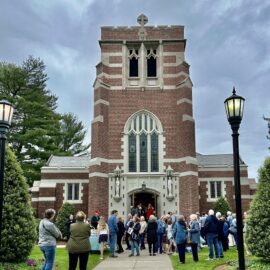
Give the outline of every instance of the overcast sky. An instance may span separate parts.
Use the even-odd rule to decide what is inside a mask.
[[[270,90],[270,1],[256,0],[225,0],[221,1],[207,0],[105,0],[0,0],[0,60],[20,64],[30,55],[41,58],[46,65],[49,78],[48,85],[49,89],[58,96],[58,111],[62,113],[67,112],[75,113],[88,129],[90,138],[91,121],[93,117],[93,91],[92,87],[95,77],[95,67],[100,58],[98,41],[100,37],[100,27],[105,25],[120,26],[128,26],[137,25],[137,16],[143,13],[147,15],[149,20],[148,25],[184,25],[187,40],[186,53],[186,60],[191,66],[190,70],[193,83],[193,106],[196,123],[196,139],[197,151],[203,154],[232,153],[231,130],[226,118],[223,101],[231,94],[234,84],[238,94],[246,98],[244,117],[240,129],[240,154],[249,167],[249,177],[257,177],[257,170],[269,152],[268,147],[270,143],[266,138],[267,132],[267,122],[262,119],[263,115],[270,116],[270,108],[269,104]]]

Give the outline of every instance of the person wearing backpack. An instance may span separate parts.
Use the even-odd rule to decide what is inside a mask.
[[[180,215],[178,219],[178,222],[175,224],[173,234],[175,243],[177,247],[179,256],[179,260],[181,264],[184,264],[185,262],[185,252],[187,237],[187,228],[184,216],[182,215]]]
[[[163,241],[163,237],[166,230],[166,225],[164,219],[166,217],[162,216],[161,218],[157,220],[157,249],[156,247],[157,254],[159,250],[160,255],[161,254],[163,253],[163,249],[162,247]]]

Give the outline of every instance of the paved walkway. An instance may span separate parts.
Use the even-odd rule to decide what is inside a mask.
[[[115,254],[119,256],[117,257],[119,258],[107,258],[94,268],[94,270],[150,270],[148,269],[157,270],[173,270],[169,256],[165,254],[161,255],[153,256],[149,256],[147,249],[141,252],[140,256],[129,257],[127,256],[131,253],[130,252],[129,250],[125,250],[125,252],[121,254]]]

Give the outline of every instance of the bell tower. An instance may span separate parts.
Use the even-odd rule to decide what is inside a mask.
[[[99,42],[102,57],[96,67],[96,79],[94,83],[94,118],[92,122],[92,149],[89,173],[88,207],[90,216],[97,208],[103,213],[107,213],[116,208],[122,216],[126,216],[134,204],[154,204],[155,210],[159,216],[171,211],[187,215],[199,211],[198,170],[195,149],[195,122],[193,118],[192,101],[192,84],[189,73],[189,65],[185,60],[186,39],[184,37],[184,26],[147,26],[148,18],[142,14],[137,18],[138,26],[101,27],[101,38]]]

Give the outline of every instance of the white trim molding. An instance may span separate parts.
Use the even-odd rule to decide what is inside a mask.
[[[247,199],[251,200],[256,196],[254,195],[250,195],[246,194],[248,195],[244,194],[244,196],[242,193],[241,198],[242,199]],[[235,199],[235,195],[233,195],[233,199]]]
[[[192,100],[186,98],[182,98],[182,99],[177,100],[177,105],[184,103],[192,104]]]
[[[37,198],[31,198],[31,201],[34,202],[52,202],[56,201],[56,197],[39,197]]]
[[[186,162],[186,164],[192,164],[197,165],[198,163],[197,159],[194,157],[188,156],[184,156],[186,157],[174,158],[166,158],[164,159],[164,163],[175,163]]]
[[[121,163],[123,164],[124,160],[122,159],[107,159],[99,157],[97,157],[90,160],[90,166],[99,165],[101,165],[101,163],[118,164]]]
[[[192,116],[185,114],[183,114],[182,119],[183,123],[184,121],[188,121],[195,122],[194,118]]]
[[[107,178],[108,176],[109,175],[105,173],[95,172],[93,173],[89,173],[89,177],[98,177]]]
[[[187,172],[183,172],[179,173],[180,178],[181,177],[188,176],[196,176],[197,177],[198,176],[198,172],[194,171],[185,171]]]
[[[92,122],[92,124],[98,122],[104,122],[104,117],[102,115],[98,115],[100,116],[95,117]]]
[[[103,104],[109,106],[110,103],[107,101],[102,99],[98,99],[98,100],[94,102],[94,106],[98,105],[99,104]]]

